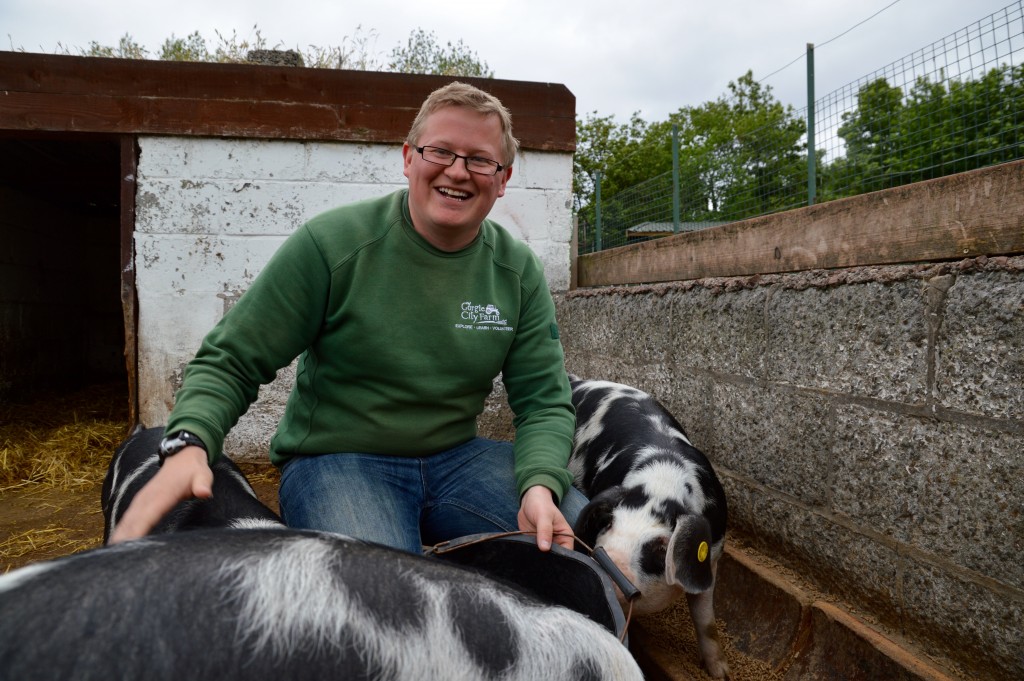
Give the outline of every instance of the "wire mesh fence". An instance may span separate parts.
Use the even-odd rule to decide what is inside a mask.
[[[767,100],[754,81],[733,89],[732,98],[702,112],[718,116],[717,136],[701,126],[694,108],[676,126],[678,149],[672,169],[603,198],[597,190],[592,205],[579,212],[579,246],[583,253],[726,223],[1024,158],[1024,4],[1021,0],[813,102],[812,106],[796,110]]]

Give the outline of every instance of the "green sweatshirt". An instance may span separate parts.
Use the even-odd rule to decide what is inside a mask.
[[[408,193],[404,189],[387,196],[334,209],[312,219],[288,238],[243,296],[206,337],[188,368],[166,429],[192,431],[208,445],[211,463],[220,455],[225,435],[256,398],[259,386],[274,379],[277,371],[299,356],[296,382],[270,448],[271,460],[280,467],[293,456],[343,452],[361,452],[413,457],[440,452],[471,439],[494,378],[500,371],[514,416],[517,487],[520,494],[533,485],[543,484],[561,498],[571,481],[567,466],[575,420],[552,301],[538,257],[496,223],[486,219],[475,242],[454,253],[436,249],[414,231],[408,209]]]

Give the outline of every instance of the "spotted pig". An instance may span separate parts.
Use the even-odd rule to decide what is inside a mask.
[[[641,672],[627,649],[607,628],[568,608],[541,603],[522,592],[462,567],[333,534],[298,530],[257,528],[204,530],[156,535],[29,566],[0,576],[0,678],[21,681],[139,679],[155,681],[282,681],[314,679],[361,679],[475,681],[488,678],[497,681],[642,681]]]
[[[713,678],[728,677],[728,669],[717,638],[713,602],[717,563],[724,547],[727,511],[725,493],[707,457],[692,444],[675,418],[649,394],[629,386],[601,380],[584,380],[571,376],[572,398],[577,414],[577,425],[569,467],[574,476],[574,485],[591,499],[581,512],[574,529],[580,539],[593,548],[603,547],[616,565],[642,593],[634,605],[634,613],[649,613],[663,610],[686,593],[704,665]]]

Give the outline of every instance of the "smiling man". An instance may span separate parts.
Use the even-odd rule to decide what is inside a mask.
[[[404,174],[409,180],[409,206],[414,229],[435,247],[447,251],[456,251],[469,245],[479,233],[482,223],[498,198],[504,195],[506,185],[512,173],[511,159],[516,151],[505,148],[502,121],[499,115],[483,115],[469,108],[449,106],[417,118],[404,147]]]
[[[161,448],[162,469],[138,494],[110,540],[115,542],[142,536],[179,500],[210,496],[210,464],[220,456],[225,435],[279,369],[299,357],[297,380],[271,445],[270,459],[283,470],[279,492],[282,515],[289,526],[337,532],[419,553],[421,546],[471,534],[519,529],[537,532],[537,546],[546,551],[553,540],[572,549],[570,522],[586,500],[572,488],[568,462],[575,420],[551,296],[538,257],[487,216],[507,187],[517,150],[509,113],[496,98],[472,86],[454,82],[432,93],[421,107],[402,150],[408,188],[380,198],[340,207],[315,217],[288,238],[251,287],[207,337],[185,373]],[[502,375],[516,428],[515,444],[478,438],[475,424],[497,375]]]

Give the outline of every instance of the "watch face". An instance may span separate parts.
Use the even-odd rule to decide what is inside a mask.
[[[171,436],[163,439],[160,444],[159,450],[164,457],[175,453],[184,447],[184,442],[176,436]]]
[[[159,452],[162,457],[166,457],[176,453],[185,447],[191,445],[197,446],[206,450],[205,444],[197,437],[186,431],[181,431],[177,433],[164,438],[161,442],[159,448]]]

